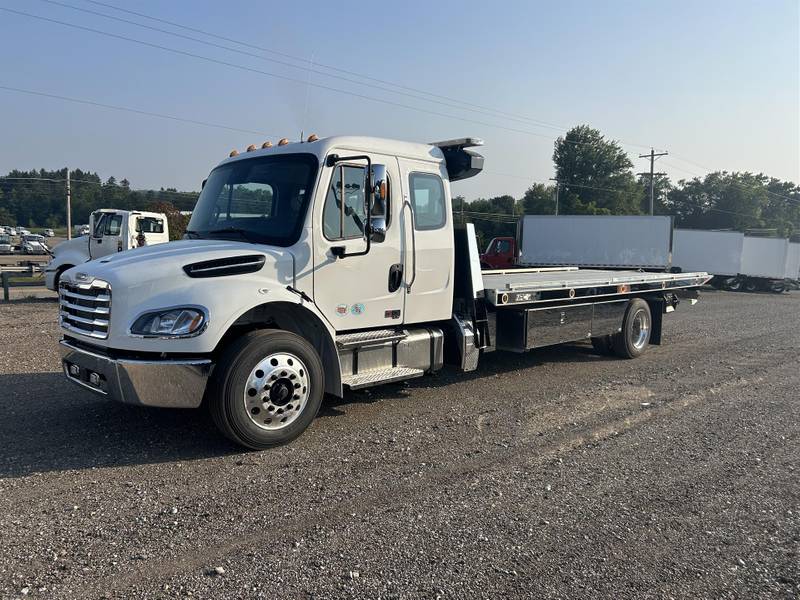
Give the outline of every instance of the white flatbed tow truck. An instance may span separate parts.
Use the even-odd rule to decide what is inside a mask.
[[[192,216],[185,240],[113,255],[64,271],[59,284],[62,366],[70,381],[110,399],[139,405],[195,408],[206,402],[218,428],[230,439],[248,448],[264,448],[292,441],[312,422],[326,393],[341,397],[344,391],[415,378],[449,365],[463,372],[475,370],[482,355],[495,350],[517,352],[567,342],[590,339],[597,351],[633,359],[662,341],[662,319],[684,299],[696,302],[699,288],[711,278],[705,273],[656,273],[548,268],[482,272],[473,226],[454,227],[449,182],[478,175],[484,159],[470,148],[481,143],[469,138],[423,145],[371,137],[311,137],[306,142],[250,147],[246,153],[234,152],[210,173]]]

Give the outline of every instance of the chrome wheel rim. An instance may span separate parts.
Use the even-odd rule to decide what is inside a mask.
[[[275,353],[264,358],[252,369],[246,383],[243,400],[246,413],[252,422],[261,429],[273,431],[282,429],[292,424],[303,412],[310,396],[310,384],[306,365],[296,356],[289,353]]]
[[[650,323],[648,315],[644,310],[638,310],[634,317],[632,327],[632,332],[633,346],[638,350],[644,348],[649,338],[650,327]]]

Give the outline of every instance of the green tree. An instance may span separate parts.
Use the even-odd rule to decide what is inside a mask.
[[[642,189],[636,183],[632,170],[633,164],[618,142],[605,139],[601,132],[586,125],[581,125],[571,129],[565,136],[558,138],[553,156],[559,186],[559,213],[564,214],[637,214],[641,213]]]
[[[538,183],[533,183],[526,191],[520,202],[519,212],[526,214],[531,214],[550,215],[555,214],[555,186]]]

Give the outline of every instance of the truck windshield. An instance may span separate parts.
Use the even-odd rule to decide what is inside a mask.
[[[212,171],[197,202],[187,229],[194,238],[226,238],[232,235],[251,241],[278,246],[289,246],[295,243],[299,237],[313,188],[318,165],[316,157],[310,154],[289,154],[241,160],[218,167]]]

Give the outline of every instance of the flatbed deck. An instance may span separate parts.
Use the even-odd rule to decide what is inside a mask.
[[[502,306],[548,302],[600,296],[619,296],[651,291],[692,288],[702,286],[712,277],[705,272],[681,273],[659,273],[635,271],[619,271],[566,268],[547,268],[496,270],[482,271],[484,296],[489,303],[495,306]]]

